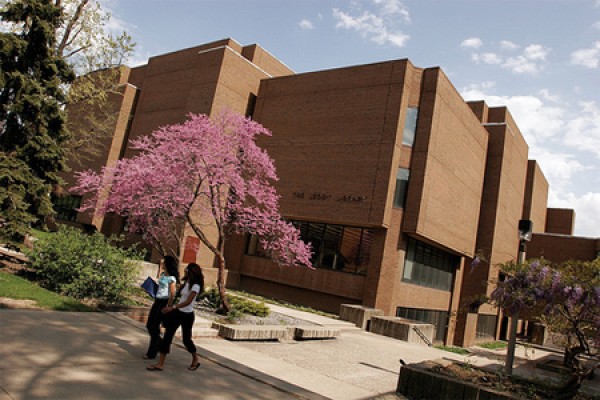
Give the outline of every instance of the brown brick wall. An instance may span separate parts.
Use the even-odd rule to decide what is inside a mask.
[[[529,260],[542,257],[553,262],[558,263],[569,260],[594,260],[600,250],[600,240],[596,238],[589,238],[563,235],[559,234],[546,234],[542,233],[538,234],[534,233],[531,242],[527,243],[526,256]]]
[[[426,69],[423,76],[423,85],[415,143],[412,151],[411,172],[404,218],[403,231],[441,245],[457,253],[471,255],[475,250],[475,245],[487,144],[487,134],[469,108],[440,69]]]
[[[280,180],[276,186],[281,198],[282,213],[291,218],[306,219],[362,226],[384,226],[386,205],[391,187],[390,177],[394,160],[394,146],[398,133],[398,125],[406,61],[398,61],[266,80],[262,81],[256,105],[255,119],[273,131],[273,136],[260,142],[274,159]]]
[[[547,210],[545,230],[546,233],[553,233],[567,235],[573,235],[575,219],[575,211],[571,209],[548,208]]]
[[[548,198],[548,193],[549,185],[539,166],[535,160],[529,160],[528,164],[526,186],[522,219],[533,221],[533,232],[544,232],[546,224],[546,214]]]
[[[292,70],[280,61],[258,45],[254,44],[248,46],[244,46],[242,50],[242,55],[254,64],[272,76],[282,76],[295,74]]]

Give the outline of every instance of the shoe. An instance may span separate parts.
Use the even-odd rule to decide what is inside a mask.
[[[158,365],[148,365],[147,368],[147,370],[152,371],[163,371],[163,368],[161,367],[156,366]]]
[[[191,371],[196,371],[200,365],[200,362],[198,362],[194,365],[190,365],[190,367],[188,367],[188,370]]]

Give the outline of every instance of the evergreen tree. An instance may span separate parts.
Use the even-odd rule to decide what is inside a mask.
[[[7,3],[0,13],[2,21],[15,24],[21,28],[17,31],[0,33],[0,225],[0,241],[11,243],[20,243],[30,224],[43,223],[45,217],[52,213],[50,194],[52,187],[60,182],[58,174],[65,169],[64,144],[69,137],[65,123],[64,112],[61,105],[65,98],[64,85],[73,81],[74,75],[71,68],[55,51],[56,30],[61,21],[61,10],[49,0],[17,0]]]

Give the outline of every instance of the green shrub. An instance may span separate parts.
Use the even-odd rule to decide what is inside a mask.
[[[243,314],[254,315],[254,316],[265,317],[269,315],[270,309],[266,306],[264,302],[257,303],[251,300],[235,296],[228,296],[229,303],[231,307],[231,309],[236,310]]]
[[[76,229],[63,226],[54,234],[38,238],[32,250],[28,252],[31,263],[42,286],[52,291],[70,296],[79,299],[95,299],[106,303],[123,304],[131,292],[136,272],[135,259],[141,259],[140,255],[136,251],[117,248],[101,233],[87,235]]]
[[[198,295],[197,300],[202,301],[203,304],[210,308],[217,309],[220,305],[220,301],[221,297],[216,287],[210,287],[202,293]]]
[[[227,294],[227,299],[231,309],[228,314],[228,318],[233,319],[239,318],[243,315],[252,315],[261,317],[265,317],[269,315],[270,309],[266,306],[264,302],[256,302],[245,298]],[[211,287],[201,294],[199,298],[206,306],[215,309],[220,308],[220,300],[221,298],[217,288]]]

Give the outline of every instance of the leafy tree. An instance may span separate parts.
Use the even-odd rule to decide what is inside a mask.
[[[104,139],[112,134],[111,128],[116,120],[116,114],[110,103],[111,96],[120,94],[121,89],[119,83],[123,63],[132,56],[135,46],[130,36],[125,31],[121,32],[113,31],[111,22],[112,16],[97,0],[50,0],[61,11],[60,20],[56,27],[53,48],[56,56],[60,57],[70,65],[78,77],[74,84],[63,87],[66,94],[64,103],[67,107],[67,116],[71,110],[69,105],[77,105],[77,123],[68,124],[72,134],[65,146],[70,165],[79,166],[102,151]],[[3,21],[2,28],[6,31],[17,33],[23,29],[23,23],[19,21]],[[0,9],[4,9],[16,0],[0,0]],[[81,123],[82,115],[85,123]]]
[[[63,9],[62,20],[56,35],[56,53],[62,56],[74,69],[78,77],[74,84],[69,87],[66,100],[68,117],[72,110],[77,110],[77,116],[69,124],[69,129],[73,133],[67,145],[68,157],[71,166],[77,167],[99,154],[103,147],[104,140],[111,135],[117,114],[111,105],[111,98],[121,94],[120,77],[123,71],[122,64],[133,55],[135,44],[126,32],[114,32],[110,29],[112,16],[97,0],[54,0],[55,4]]]
[[[295,266],[300,265],[310,266],[310,247],[302,242],[297,229],[290,223],[284,221],[279,213],[278,196],[271,183],[277,179],[272,159],[255,142],[257,135],[270,135],[269,131],[258,123],[233,113],[223,113],[214,120],[205,115],[189,115],[187,122],[163,127],[133,143],[131,147],[141,152],[133,158],[120,160],[114,168],[104,169],[100,175],[90,171],[78,173],[78,185],[71,190],[82,194],[91,192],[95,197],[83,207],[102,213],[112,212],[127,217],[130,230],[141,232],[147,238],[155,239],[164,238],[172,228],[167,221],[187,224],[218,260],[218,276],[217,283],[224,312],[229,310],[225,295],[224,276],[225,268],[224,247],[227,236],[234,233],[256,235],[263,249],[279,264]]]
[[[8,3],[0,12],[1,21],[14,23],[21,28],[18,32],[0,32],[0,122],[0,168],[3,172],[1,180],[3,184],[0,188],[0,222],[2,226],[0,237],[10,243],[20,243],[30,223],[41,221],[52,212],[49,194],[53,185],[60,183],[58,173],[65,169],[63,145],[69,138],[61,105],[65,98],[62,86],[71,82],[74,77],[73,71],[63,59],[55,53],[55,33],[61,19],[61,10],[48,0],[24,0]]]
[[[539,318],[553,332],[566,336],[564,364],[573,372],[571,378],[560,391],[567,398],[576,394],[583,380],[592,373],[599,363],[590,368],[585,366],[579,357],[584,354],[593,355],[600,344],[600,257],[594,261],[570,261],[554,265],[543,259],[531,261],[518,265],[511,263],[505,265],[500,268],[509,274],[507,278],[498,282],[491,296],[492,301],[511,315],[524,312]]]

